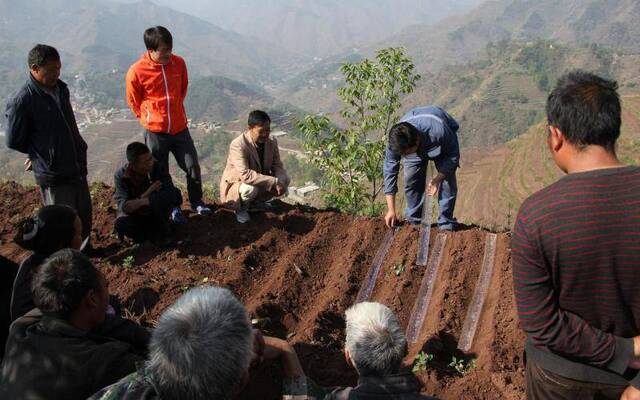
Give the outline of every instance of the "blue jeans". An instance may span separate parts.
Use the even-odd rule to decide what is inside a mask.
[[[403,157],[406,206],[405,213],[405,218],[411,223],[420,223],[422,218],[422,211],[425,198],[426,182],[426,173],[427,161],[414,154]],[[445,179],[442,183],[438,195],[438,201],[440,213],[438,219],[438,227],[441,229],[454,229],[456,221],[453,215],[454,213],[457,191],[457,183],[455,171],[453,173],[445,175]],[[439,166],[437,158],[434,162],[437,170]]]

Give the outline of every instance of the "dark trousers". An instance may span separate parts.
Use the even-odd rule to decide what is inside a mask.
[[[114,229],[118,235],[128,237],[137,243],[141,243],[147,240],[156,241],[167,237],[170,233],[170,215],[173,208],[179,206],[182,202],[182,197],[179,190],[172,187],[171,189],[165,188],[162,193],[155,193],[150,196],[150,206],[138,212],[128,215],[120,215],[115,222]],[[172,189],[172,193],[167,191]]]
[[[626,387],[616,385],[608,384],[585,382],[569,379],[548,371],[542,368],[534,362],[529,359],[526,366],[526,395],[528,400],[573,400],[577,399],[584,400],[619,400]]]
[[[406,205],[405,218],[412,223],[419,223],[422,219],[423,206],[425,198],[426,180],[426,169],[427,163],[417,155],[413,154],[405,157],[403,161]],[[457,194],[457,181],[455,172],[447,175],[441,185],[438,195],[438,202],[440,214],[438,220],[438,226],[444,229],[452,229],[456,222],[454,215],[455,206]],[[436,169],[438,169],[438,159],[435,160]]]
[[[175,135],[145,131],[145,143],[150,149],[153,156],[160,165],[168,171],[168,157],[169,153],[173,154],[178,166],[186,173],[187,187],[189,200],[193,208],[202,201],[202,190],[201,173],[196,149],[188,129],[185,130]]]
[[[114,228],[118,235],[132,239],[136,243],[141,243],[147,240],[155,241],[167,236],[170,232],[168,216],[166,220],[153,217],[155,216],[149,215],[134,214],[119,217],[116,219]]]
[[[10,313],[10,309],[12,293],[12,287],[17,271],[17,265],[10,260],[0,255],[0,361],[4,355],[6,341],[8,337],[9,329],[12,319]]]
[[[82,234],[83,238],[89,237],[92,229],[92,205],[91,198],[87,181],[84,179],[73,183],[51,186],[40,186],[41,194],[44,205],[67,205],[75,209],[82,222]]]

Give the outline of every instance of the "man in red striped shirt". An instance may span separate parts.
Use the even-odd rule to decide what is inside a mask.
[[[518,214],[513,239],[513,267],[515,294],[521,327],[526,333],[526,374],[528,399],[640,399],[640,269],[640,167],[623,165],[616,157],[615,144],[620,134],[621,108],[616,83],[585,72],[576,71],[563,76],[547,100],[548,135],[547,142],[553,159],[566,176],[525,200]]]

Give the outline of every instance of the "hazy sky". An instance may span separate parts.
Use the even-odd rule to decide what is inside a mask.
[[[435,22],[445,17],[468,11],[483,0],[270,0],[184,0],[180,1],[164,0],[152,0],[156,3],[196,16],[225,29],[276,44],[290,51],[311,56],[325,56],[340,53],[346,50],[374,43],[399,32],[411,25]]]

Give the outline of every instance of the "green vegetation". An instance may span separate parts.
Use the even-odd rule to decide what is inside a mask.
[[[427,370],[428,365],[434,358],[434,354],[428,354],[421,350],[414,358],[412,372],[414,373],[423,372]]]
[[[464,375],[476,367],[476,359],[474,358],[467,360],[461,358],[459,359],[454,356],[453,355],[452,360],[448,366],[452,368],[461,375]]]
[[[204,138],[198,140],[196,144],[199,159],[208,159],[208,164],[216,166],[221,165],[223,169],[226,161],[229,145],[234,138],[233,134],[223,131],[212,131],[205,135]]]
[[[400,97],[413,91],[420,76],[414,73],[414,66],[402,48],[389,48],[377,51],[375,60],[366,59],[354,64],[345,64],[340,68],[346,84],[337,91],[344,105],[339,115],[346,121],[346,129],[337,128],[326,116],[307,116],[298,125],[306,139],[304,146],[311,156],[311,162],[324,173],[328,191],[324,197],[326,204],[354,214],[378,215],[381,211],[383,206],[376,201],[382,189],[382,163],[384,155],[385,141],[388,130],[397,119],[396,113],[401,107]]]
[[[127,269],[129,269],[133,268],[135,261],[135,260],[134,256],[130,255],[126,257],[125,257],[123,261],[123,267]]]
[[[229,121],[239,117],[241,113],[246,112],[250,104],[255,102],[266,103],[270,103],[269,97],[262,89],[239,82],[228,78],[216,76],[197,78],[193,79],[189,87],[189,93],[185,101],[185,106],[190,117],[195,120],[206,118],[218,121]]]
[[[405,265],[400,263],[401,264],[397,264],[391,268],[396,276],[399,276],[404,273],[406,269]]]
[[[292,179],[292,185],[297,186],[301,186],[310,181],[317,183],[322,182],[324,178],[321,170],[307,160],[299,158],[291,154],[281,152],[281,158],[287,172]]]

